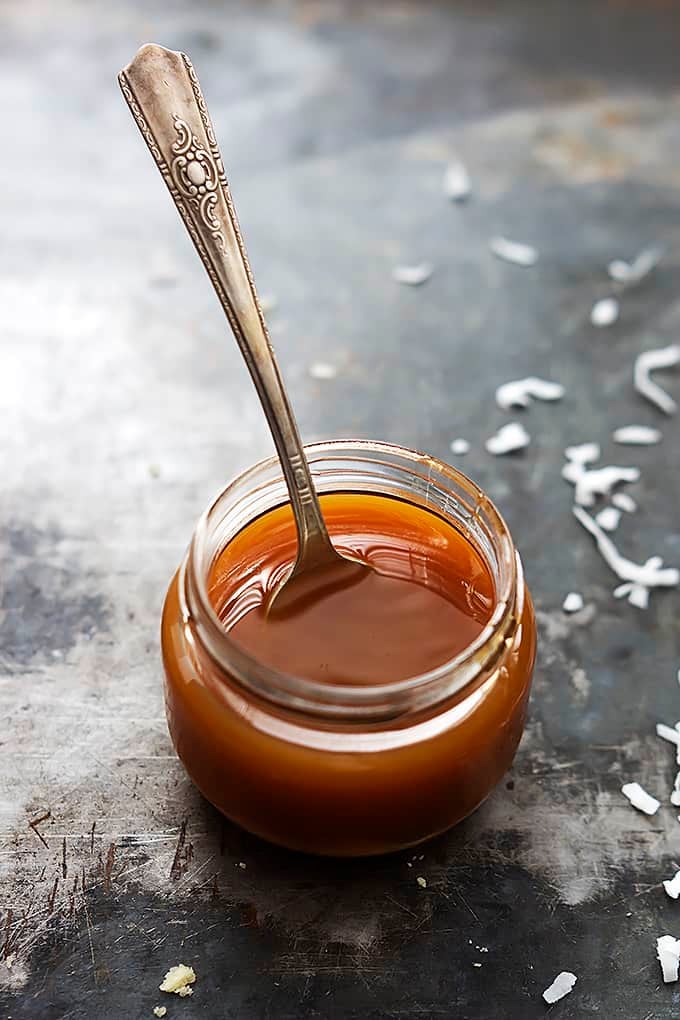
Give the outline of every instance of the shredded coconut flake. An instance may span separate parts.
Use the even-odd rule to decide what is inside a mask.
[[[597,301],[593,306],[591,310],[590,317],[591,324],[597,327],[606,327],[614,324],[619,319],[619,302],[614,298],[606,298]]]
[[[444,175],[443,184],[444,194],[450,201],[461,202],[467,199],[471,192],[471,183],[469,175],[466,168],[462,162],[458,160],[454,160],[447,167]]]
[[[639,282],[655,268],[664,253],[660,247],[651,247],[641,251],[631,264],[624,260],[618,259],[611,261],[608,266],[608,272],[611,279],[624,284],[630,284]]]
[[[563,602],[562,607],[563,611],[568,614],[579,612],[582,608],[583,610],[584,602],[582,594],[575,592],[568,593]]]
[[[644,352],[637,357],[634,366],[634,386],[638,392],[667,414],[675,413],[677,405],[674,399],[656,383],[651,378],[650,373],[654,370],[673,367],[680,364],[680,345],[676,344],[667,347]]]
[[[656,733],[660,738],[672,743],[676,746],[680,746],[680,731],[676,728],[659,722],[656,726]]]
[[[620,444],[635,445],[653,445],[661,441],[662,435],[660,431],[652,427],[636,425],[622,427],[614,431],[612,437],[615,442]]]
[[[678,970],[680,962],[680,941],[669,934],[657,938],[657,957],[661,966],[663,977],[663,981],[667,983],[678,981]]]
[[[512,407],[528,407],[532,398],[547,401],[555,401],[561,399],[564,395],[564,387],[560,384],[534,377],[527,378],[506,383],[497,388],[495,396],[499,407],[506,410]]]
[[[500,428],[496,434],[487,440],[485,446],[488,452],[494,455],[503,455],[523,448],[529,445],[530,441],[530,436],[522,424],[513,422]]]
[[[662,884],[668,896],[672,899],[677,900],[680,895],[680,871],[677,870],[673,878],[669,880],[664,880]]]
[[[565,456],[567,460],[577,464],[584,464],[591,463],[599,459],[600,455],[600,448],[599,444],[592,442],[569,447],[565,450]]]
[[[670,801],[673,806],[680,806],[680,771],[678,771],[674,783],[674,788],[670,796]],[[678,752],[680,754],[680,748]]]
[[[316,380],[329,380],[334,379],[337,375],[337,369],[335,365],[325,362],[319,362],[321,361],[312,363],[309,367],[309,375]]]
[[[165,1006],[155,1006],[153,1010],[154,1015],[158,1018],[162,1018],[166,1016],[167,1010]]]
[[[660,802],[644,790],[637,782],[622,785],[621,791],[635,808],[648,815],[654,815],[660,806]]]
[[[398,283],[409,286],[420,286],[430,279],[434,271],[434,267],[429,263],[420,263],[422,264],[398,266],[393,269],[392,275],[394,280]]]
[[[577,981],[577,977],[572,973],[563,971],[556,977],[552,983],[542,994],[546,1003],[551,1004],[560,1000],[572,991]]]
[[[526,244],[513,241],[503,237],[495,237],[490,242],[490,250],[500,259],[513,264],[525,267],[532,267],[537,261],[538,257],[538,253],[536,249]]]
[[[456,438],[451,442],[450,447],[451,451],[456,455],[464,455],[468,453],[470,449],[470,443],[466,440],[462,438]]]
[[[596,469],[587,469],[583,462],[572,459],[562,468],[562,475],[566,480],[575,485],[575,502],[581,506],[593,506],[597,496],[609,494],[616,485],[622,482],[634,482],[639,480],[640,474],[639,469],[614,466],[609,466]]]
[[[611,497],[612,504],[621,510],[628,513],[632,513],[636,511],[637,505],[634,499],[629,494],[621,492],[616,492]]]
[[[416,880],[418,885],[422,888],[427,888],[427,882],[426,878],[422,876],[418,876]]]
[[[614,532],[620,523],[621,515],[621,511],[613,506],[607,506],[596,515],[595,519],[602,529],[608,532]]]
[[[616,597],[628,596],[628,601],[639,608],[646,608],[648,599],[649,589],[656,587],[676,587],[680,581],[680,571],[675,568],[663,568],[663,561],[659,556],[650,557],[644,565],[638,565],[622,556],[618,551],[612,541],[604,532],[594,519],[579,506],[573,506],[573,512],[579,522],[596,540],[597,546],[604,560],[621,581],[626,582],[613,591]]]

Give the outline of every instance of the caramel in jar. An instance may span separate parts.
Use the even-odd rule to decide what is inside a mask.
[[[340,484],[329,468],[320,504],[333,542],[379,568],[354,587],[331,592],[283,619],[265,619],[262,600],[296,556],[295,532],[289,504],[270,506],[260,513],[236,514],[225,529],[222,501],[230,502],[228,489],[204,519],[187,558],[171,583],[163,613],[162,641],[169,726],[178,754],[202,793],[229,818],[255,834],[291,848],[323,854],[366,855],[412,846],[460,821],[483,801],[510,765],[522,732],[535,653],[533,609],[506,528],[487,500],[467,529],[451,512],[454,497],[463,508],[466,485],[478,501],[483,495],[467,479],[440,463],[439,504],[415,495],[413,453],[382,444],[354,443],[347,447],[324,443],[330,461],[349,459],[370,475],[378,454],[391,457],[394,485],[377,478],[374,490],[349,488],[345,472]]]

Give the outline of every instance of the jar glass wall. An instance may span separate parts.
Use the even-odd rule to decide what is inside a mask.
[[[168,723],[177,752],[200,791],[225,815],[249,831],[290,848],[322,854],[349,855],[375,854],[414,845],[456,824],[482,802],[510,766],[522,733],[535,655],[535,623],[518,556],[504,522],[487,496],[459,471],[424,454],[377,442],[343,440],[306,447],[318,493],[368,493],[390,496],[430,510],[459,531],[484,559],[494,581],[495,603],[491,618],[475,641],[445,664],[426,674],[376,686],[329,686],[267,668],[229,636],[210,602],[207,584],[213,562],[247,524],[288,500],[278,459],[271,458],[243,473],[228,486],[200,520],[186,556],[170,586],[163,611],[162,641]]]

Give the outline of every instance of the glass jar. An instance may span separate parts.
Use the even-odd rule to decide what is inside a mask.
[[[278,458],[265,460],[235,478],[201,517],[186,556],[171,583],[163,610],[162,639],[167,717],[176,751],[199,789],[224,815],[256,835],[293,849],[321,854],[356,856],[382,853],[418,844],[458,823],[483,801],[510,766],[522,733],[535,655],[535,621],[518,554],[505,524],[489,498],[471,481],[449,465],[418,452],[373,441],[337,441],[306,446],[318,493],[346,491],[388,495],[425,507],[449,521],[476,548],[487,564],[495,585],[495,604],[490,620],[476,640],[444,665],[426,674],[378,686],[331,686],[278,672],[258,662],[230,637],[210,603],[206,582],[216,557],[243,527],[288,499]]]

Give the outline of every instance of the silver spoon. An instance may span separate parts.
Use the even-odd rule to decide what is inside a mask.
[[[274,354],[259,302],[209,113],[193,65],[185,54],[147,43],[117,78],[124,96],[196,248],[227,317],[256,388],[271,431],[285,477],[297,529],[298,549],[293,569],[269,597],[266,612],[290,610],[317,590],[321,591],[358,582],[373,570],[366,564],[339,554],[330,541],[299,432]]]

